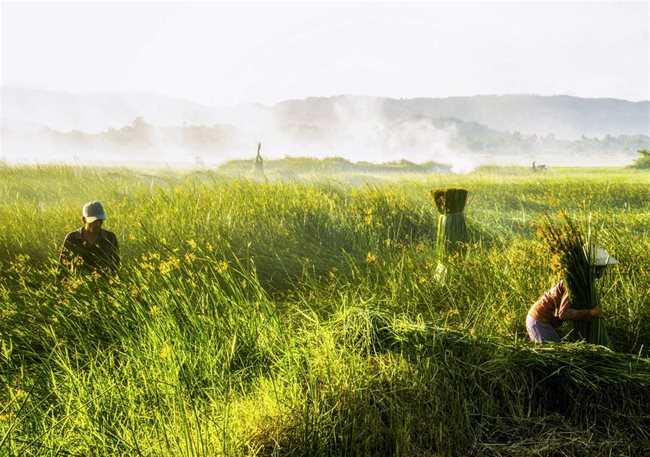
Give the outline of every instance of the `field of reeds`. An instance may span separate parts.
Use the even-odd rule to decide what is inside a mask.
[[[647,172],[618,169],[553,170],[534,175],[522,168],[485,168],[468,175],[424,175],[363,179],[336,176],[266,183],[209,172],[183,174],[55,166],[13,167],[0,165],[0,455],[97,456],[399,455],[404,456],[574,456],[645,455],[650,446],[650,178]],[[601,245],[621,262],[601,279],[600,295],[611,343],[609,348],[572,341],[570,324],[564,324],[565,343],[536,346],[526,340],[525,318],[530,305],[555,282],[547,250],[535,234],[542,218],[562,210],[581,223],[589,219]],[[122,258],[119,278],[57,277],[56,261],[65,233],[79,227],[81,205],[96,198],[104,203],[108,219],[103,227],[117,234]],[[468,189],[464,214],[468,240],[460,255],[442,257],[436,247],[439,213],[431,199],[430,190],[448,187]]]

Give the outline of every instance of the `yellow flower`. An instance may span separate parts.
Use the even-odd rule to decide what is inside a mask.
[[[374,263],[377,261],[377,257],[374,253],[370,252],[368,252],[365,260],[367,264],[368,263]]]
[[[155,266],[147,262],[140,262],[139,265],[141,269],[145,270],[149,270],[151,271],[155,270]]]
[[[163,346],[159,353],[159,357],[163,359],[166,359],[170,356],[171,352],[171,348],[170,350],[169,346],[166,345],[164,346]]]
[[[457,308],[451,308],[447,311],[447,315],[450,317],[454,317],[459,315],[459,312]]]
[[[162,262],[159,266],[159,270],[161,274],[165,276],[169,274],[171,272],[171,268],[169,264],[166,262]]]
[[[9,394],[12,399],[14,404],[19,404],[23,402],[29,396],[28,392],[19,387],[8,387]]]
[[[119,309],[122,308],[122,305],[118,299],[114,297],[109,297],[109,299],[108,299],[111,304],[115,309]]]
[[[79,277],[74,276],[67,280],[65,284],[65,287],[68,292],[75,292],[83,283],[83,279]]]
[[[169,274],[172,270],[177,269],[179,268],[180,264],[180,259],[176,257],[171,257],[165,261],[161,262],[159,266],[159,270],[161,274],[165,275]]]
[[[373,221],[373,209],[371,208],[369,208],[365,210],[364,215],[364,221],[366,225],[371,225]]]
[[[227,262],[224,260],[219,260],[217,263],[216,270],[217,268],[217,273],[225,273],[228,268],[228,262]]]

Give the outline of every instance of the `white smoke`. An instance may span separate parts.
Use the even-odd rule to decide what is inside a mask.
[[[461,173],[473,170],[476,165],[470,155],[453,147],[453,141],[458,133],[456,127],[452,125],[444,128],[436,127],[429,118],[416,118],[396,123],[390,123],[384,111],[384,99],[373,97],[339,97],[333,105],[333,114],[327,117],[327,121],[310,125],[273,123],[269,123],[267,129],[262,129],[255,132],[255,138],[264,144],[263,152],[266,158],[274,159],[289,156],[306,156],[320,158],[336,156],[345,158],[351,161],[362,161],[381,163],[405,160],[416,163],[433,162],[451,165],[452,171]],[[246,157],[250,156],[250,151],[246,151]]]

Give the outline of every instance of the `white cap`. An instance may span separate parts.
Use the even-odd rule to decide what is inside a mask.
[[[612,256],[608,254],[606,250],[597,246],[594,261],[594,266],[604,266],[618,264],[618,260]]]
[[[86,222],[93,222],[96,220],[105,220],[106,218],[104,210],[102,204],[98,201],[87,202],[83,207],[82,212],[82,216],[85,218]]]

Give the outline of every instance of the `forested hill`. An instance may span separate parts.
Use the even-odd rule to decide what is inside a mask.
[[[537,160],[552,163],[593,164],[599,159],[602,163],[621,165],[631,163],[638,149],[650,149],[650,103],[608,99],[586,99],[564,96],[545,97],[520,95],[401,99],[359,96],[341,96],[285,101],[271,107],[252,104],[219,108],[170,97],[161,97],[154,94],[75,94],[2,88],[2,156],[11,162],[27,160],[129,162],[137,155],[141,161],[190,162],[206,160],[215,163],[250,157],[258,142],[264,143],[265,159],[289,156],[325,157],[340,156],[352,161],[387,162],[405,160],[417,163],[456,163],[460,156],[472,155],[473,162],[528,163]]]
[[[284,101],[270,107],[257,104],[217,107],[181,99],[153,94],[123,93],[64,93],[21,88],[2,87],[2,121],[29,123],[65,132],[75,130],[92,133],[128,125],[137,117],[143,117],[149,124],[172,126],[229,124],[241,129],[258,128],[281,128],[286,125],[312,126],[324,132],[341,125],[352,125],[356,129],[384,129],[393,123],[419,116],[431,118],[453,118],[466,122],[477,122],[497,131],[545,136],[551,134],[560,139],[575,140],[585,136],[589,137],[650,135],[650,101],[635,102],[615,99],[525,95],[485,95],[461,97],[401,99],[345,95]]]
[[[586,159],[591,155],[609,155],[624,154],[633,156],[636,150],[650,148],[650,135],[606,135],[601,138],[584,136],[575,140],[561,140],[552,134],[540,135],[498,131],[476,122],[466,122],[452,118],[434,118],[427,116],[415,116],[384,125],[347,125],[343,119],[333,124],[317,126],[292,123],[284,124],[263,137],[271,143],[274,154],[309,156],[311,152],[329,152],[323,156],[343,155],[347,152],[367,146],[367,152],[379,151],[385,155],[378,158],[388,161],[405,159],[418,162],[434,161],[443,162],[450,160],[448,151],[481,154],[497,159],[506,155],[535,157],[573,154]],[[218,158],[224,160],[250,156],[257,137],[251,131],[226,124],[170,126],[155,126],[140,117],[118,129],[112,128],[96,133],[77,131],[66,132],[45,128],[20,133],[10,129],[2,129],[5,149],[13,147],[31,154],[39,147],[73,153],[82,159],[93,151],[112,157],[119,154],[148,153],[153,159],[177,151],[191,151],[210,160]]]
[[[397,121],[414,116],[448,117],[477,122],[496,130],[541,135],[551,134],[564,139],[578,139],[583,135],[591,137],[600,137],[608,135],[650,135],[650,101],[634,102],[607,98],[591,99],[568,96],[504,95],[482,95],[465,97],[397,99],[376,97],[343,96],[286,101],[272,107],[275,117],[289,123],[299,123],[315,125],[328,124],[342,118],[357,118],[383,119],[387,121]]]

